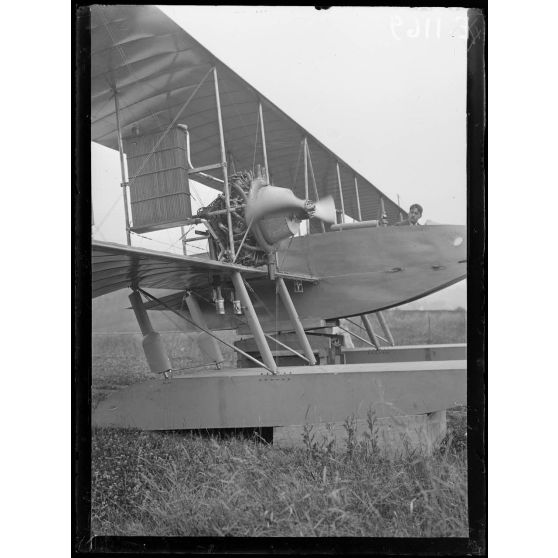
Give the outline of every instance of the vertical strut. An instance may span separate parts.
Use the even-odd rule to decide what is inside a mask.
[[[116,89],[114,90],[115,110],[117,129],[118,148],[120,157],[121,177],[121,185],[123,194],[126,228],[127,245],[131,246],[130,223],[128,205],[127,186],[125,165],[123,147],[120,123],[119,114],[119,110],[118,93]]]
[[[232,173],[235,174],[236,172],[236,165],[234,157],[231,151],[229,149],[228,156],[228,165],[230,165]]]
[[[304,140],[304,174],[305,196],[305,200],[309,199],[309,193],[308,170],[308,150],[307,139],[305,135]]]
[[[289,315],[289,317],[294,328],[299,342],[305,355],[309,361],[310,365],[316,365],[316,360],[313,352],[295,307],[282,277],[278,277],[276,281],[281,299]]]
[[[184,226],[181,226],[181,237],[183,252],[184,255],[187,255],[187,249],[186,234]]]
[[[371,342],[375,345],[376,349],[379,349],[380,346],[377,338],[375,332],[374,332],[369,319],[367,315],[362,313],[361,318],[362,322],[366,330],[368,335]]]
[[[271,179],[270,180],[271,173],[268,165],[267,150],[266,144],[265,129],[263,117],[263,110],[261,102],[259,102],[259,111],[260,123],[262,139],[262,146],[264,161],[266,172],[266,179],[269,184]]]
[[[384,333],[389,341],[390,345],[393,346],[395,345],[394,339],[392,335],[389,327],[381,311],[376,312],[378,319]]]
[[[306,144],[306,148],[308,155],[308,159],[310,171],[312,179],[313,186],[315,197],[316,195],[316,201],[320,200],[319,199],[319,196],[315,177],[311,158],[307,143]],[[320,226],[321,228],[323,233],[327,232],[326,231],[324,223],[322,220],[319,220]]]
[[[234,239],[232,225],[232,221],[230,203],[230,193],[228,179],[228,175],[226,154],[223,127],[220,98],[218,80],[217,69],[215,66],[213,69],[218,121],[221,156],[221,162],[223,170],[224,187],[225,203],[227,211],[227,222],[229,241],[229,249],[231,253],[232,261],[235,257]]]
[[[270,349],[265,337],[264,333],[245,286],[242,277],[238,271],[232,273],[232,279],[237,293],[246,311],[246,315],[250,329],[257,345],[264,363],[274,374],[278,371]]]
[[[339,164],[337,161],[336,166],[338,183],[339,195],[340,195],[341,207],[342,214],[341,215],[341,223],[345,223],[345,212],[343,194],[341,181],[340,174]]]
[[[380,224],[383,224],[385,227],[386,222],[383,220],[385,215],[387,219],[387,215],[385,211],[385,207],[383,197],[380,197],[380,214],[378,218]]]
[[[356,175],[354,179],[355,191],[356,197],[357,207],[358,221],[362,221],[361,207],[360,203],[359,192],[357,178]]]
[[[209,329],[203,314],[195,297],[191,292],[187,292],[184,296],[183,300],[185,301],[193,321],[202,331],[200,338],[199,344],[202,351],[208,354],[209,357],[219,366],[220,363],[225,362],[218,343],[216,339],[208,336],[202,329],[208,330]],[[203,339],[201,336],[207,336]]]

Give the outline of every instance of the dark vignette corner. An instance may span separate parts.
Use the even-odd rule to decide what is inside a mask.
[[[72,437],[72,553],[83,552],[88,548],[90,536],[91,462],[91,421],[90,416],[91,394],[91,257],[91,244],[90,239],[91,219],[90,88],[90,7],[75,3],[72,8],[72,205]]]
[[[468,447],[469,551],[476,556],[486,554],[487,505],[486,438],[486,416],[487,394],[486,371],[487,281],[486,195],[486,109],[486,70],[487,41],[486,37],[487,9],[483,8],[470,8],[468,12],[469,24],[467,71],[467,140],[468,258],[468,282],[467,286],[468,316],[467,334],[468,344],[468,380],[467,384],[468,418]]]

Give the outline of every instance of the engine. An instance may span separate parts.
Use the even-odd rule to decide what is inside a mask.
[[[257,219],[248,219],[246,215],[246,209],[258,188],[262,186],[264,182],[259,174],[255,178],[251,171],[243,171],[233,174],[229,179],[229,184],[232,230],[236,257],[235,262],[247,266],[260,266],[267,263],[269,253],[273,252],[275,245],[280,241],[299,233],[301,219],[307,216],[305,212],[290,210],[286,214],[274,215],[273,209],[269,211],[272,215],[265,215]],[[197,212],[198,217],[203,218],[211,228],[213,240],[217,245],[217,259],[231,261],[231,255],[227,248],[229,244],[229,230],[226,209],[225,196],[221,194],[210,204]],[[293,195],[289,190],[282,188],[275,188],[282,192]]]
[[[268,263],[268,256],[274,252],[279,242],[295,235],[300,231],[301,220],[315,217],[329,223],[334,223],[336,214],[333,198],[329,196],[318,202],[300,199],[289,189],[268,185],[261,175],[259,168],[255,177],[250,171],[237,172],[229,178],[229,188],[232,234],[236,257],[234,261],[245,266],[259,266]],[[212,203],[198,211],[198,217],[204,219],[210,232],[216,259],[232,262],[232,254],[228,249],[230,236],[226,207],[225,196],[221,193]]]

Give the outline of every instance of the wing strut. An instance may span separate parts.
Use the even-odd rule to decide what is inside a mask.
[[[246,311],[246,315],[250,329],[267,369],[276,375],[277,371],[277,366],[274,360],[260,323],[251,301],[240,272],[236,271],[232,275],[232,279],[237,293]]]
[[[388,339],[391,346],[395,346],[395,342],[389,327],[382,312],[378,310],[377,314],[378,320],[381,326],[384,333]]]
[[[223,128],[223,123],[220,97],[218,76],[216,67],[213,66],[214,86],[217,110],[221,159],[223,178],[223,186],[224,190],[227,221],[229,241],[229,247],[231,258],[233,261],[235,257],[234,241],[230,201],[230,192],[228,180],[228,174],[225,142]]]
[[[303,349],[305,355],[311,365],[316,365],[316,360],[312,349],[299,318],[298,314],[282,277],[278,277],[276,281],[281,299],[288,313],[296,333],[299,342]]]
[[[215,362],[219,368],[221,363],[224,361],[219,345],[216,339],[212,337],[207,338],[202,341],[203,332],[198,339],[198,343],[202,352],[206,352]],[[186,303],[193,320],[198,326],[208,329],[204,316],[195,297],[193,296],[191,291],[187,291],[183,299]]]
[[[123,194],[126,228],[127,245],[131,247],[131,236],[130,231],[131,229],[129,215],[127,190],[128,184],[126,180],[126,176],[123,145],[119,114],[119,110],[118,91],[114,89],[115,112],[117,129],[118,147],[120,159],[121,175],[121,185]]]
[[[273,363],[273,367],[269,367],[245,352],[231,344],[221,339],[210,330],[203,327],[187,317],[181,312],[171,307],[162,300],[155,297],[149,293],[138,287],[137,290],[149,299],[156,302],[183,319],[190,324],[196,327],[219,341],[223,344],[254,362],[259,366],[268,369],[272,374],[276,374],[276,366],[271,356],[271,362]],[[261,328],[259,321],[257,325]],[[268,347],[269,354],[271,354]]]
[[[360,316],[363,324],[370,339],[377,350],[381,347],[380,346],[376,335],[374,331],[373,330],[372,326],[368,317],[365,313]]]

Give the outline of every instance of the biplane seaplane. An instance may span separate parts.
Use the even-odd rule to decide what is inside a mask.
[[[466,401],[465,351],[448,356],[443,346],[400,348],[385,345],[371,325],[374,314],[390,343],[392,336],[381,312],[437,291],[466,278],[466,228],[452,225],[394,226],[408,216],[405,211],[217,58],[157,8],[145,6],[94,6],[91,10],[91,140],[120,152],[127,245],[96,241],[92,243],[92,297],[128,288],[130,303],[143,336],[143,348],[153,379],[119,391],[100,403],[94,413],[94,424],[152,430],[262,428],[344,421],[349,415],[362,419],[371,408],[379,418],[436,413]],[[159,334],[154,331],[148,312],[173,312],[199,333],[197,341],[209,364],[203,370],[176,373]],[[134,235],[180,227],[184,254],[168,253],[132,246]],[[367,349],[331,351],[338,346],[341,319],[360,319]],[[215,200],[192,213],[191,181],[215,189]],[[193,225],[208,249],[201,254],[189,255],[185,227]],[[225,368],[221,342],[238,353],[237,368]],[[233,344],[221,340],[215,331],[234,330],[247,338]],[[163,297],[153,293],[154,289],[169,290]]]

